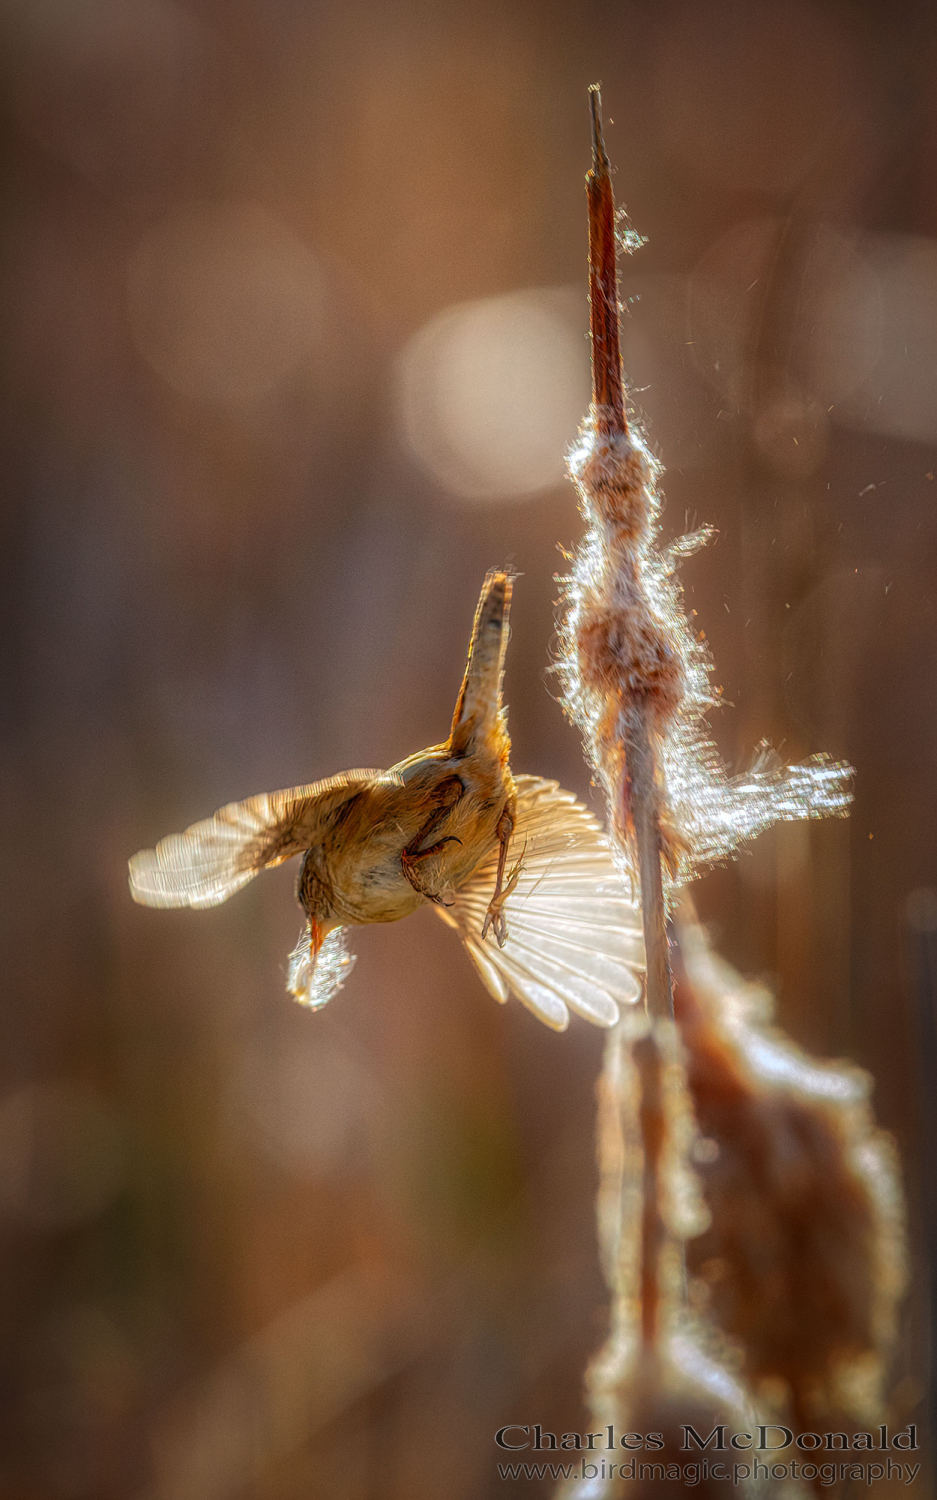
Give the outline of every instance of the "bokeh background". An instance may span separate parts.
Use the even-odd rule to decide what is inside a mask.
[[[626,361],[637,407],[666,466],[667,534],[711,521],[719,538],[684,569],[689,601],[712,647],[726,701],[713,726],[724,755],[741,769],[764,737],[791,760],[822,748],[858,767],[852,820],[779,829],[695,888],[724,955],[773,987],[784,1027],[820,1056],[850,1055],[874,1073],[878,1117],[899,1139],[912,1211],[914,1276],[891,1381],[902,1420],[928,1420],[928,1223],[933,1198],[937,716],[934,633],[937,530],[937,12],[928,4],[472,0],[460,5],[414,0],[3,0],[2,431],[2,1035],[0,1039],[0,1489],[5,1500],[300,1500],[458,1500],[549,1490],[498,1481],[493,1432],[509,1420],[586,1431],[580,1375],[606,1324],[593,1227],[593,1089],[603,1039],[581,1021],[557,1037],[516,1006],[496,1007],[433,912],[356,935],[358,968],[326,1012],[307,1014],[284,995],[285,958],[300,929],[290,869],[274,872],[216,912],[163,914],[133,907],[124,880],[128,854],[230,799],[360,765],[386,765],[446,733],[482,574],[507,560],[519,569],[507,685],[516,764],[596,798],[549,672],[556,582],[579,525],[561,458],[588,400],[583,174],[588,160],[587,84],[601,78],[619,195],[648,245],[623,265]]]

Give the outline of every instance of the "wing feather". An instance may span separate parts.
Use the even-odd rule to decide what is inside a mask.
[[[363,784],[383,780],[392,773],[355,769],[315,783],[259,795],[223,806],[211,817],[162,839],[155,848],[138,852],[129,862],[131,894],[136,902],[153,907],[210,907],[226,900],[264,868],[272,867],[318,843],[333,812],[361,790]]]
[[[510,857],[522,859],[518,882],[503,906],[509,933],[502,949],[491,935],[484,942],[480,936],[496,879],[497,847],[468,883],[459,890],[452,906],[433,908],[458,932],[486,987],[502,1004],[512,993],[550,1027],[562,1031],[569,1023],[569,1008],[598,1025],[611,1026],[618,1019],[619,1005],[638,999],[644,956],[640,912],[629,886],[616,869],[602,829],[590,811],[555,783],[528,776],[518,776],[516,821]]]

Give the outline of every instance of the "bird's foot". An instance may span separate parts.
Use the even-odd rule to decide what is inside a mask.
[[[493,933],[500,948],[504,946],[508,935],[508,931],[503,909],[504,903],[516,888],[522,869],[522,859],[518,859],[506,882],[502,887],[500,879],[487,909],[481,935],[483,941],[490,929]]]

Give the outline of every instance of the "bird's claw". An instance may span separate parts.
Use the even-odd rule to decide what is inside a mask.
[[[439,854],[445,845],[452,841],[462,846],[462,840],[454,836],[447,836],[426,850],[413,850],[411,845],[401,852],[401,867],[406,878],[416,891],[431,901],[441,904],[447,904],[441,901],[441,894],[435,894],[426,890],[419,878],[417,871],[420,863]]]
[[[499,946],[503,948],[508,936],[508,930],[503,908],[504,903],[516,888],[522,870],[522,861],[518,860],[507,881],[502,888],[496,891],[489,904],[483,925],[481,937],[483,941],[491,929]]]

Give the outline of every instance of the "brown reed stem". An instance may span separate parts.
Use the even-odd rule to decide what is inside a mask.
[[[589,92],[592,115],[593,163],[586,179],[589,216],[590,294],[590,332],[592,352],[593,400],[597,430],[604,436],[627,433],[620,348],[620,320],[617,271],[615,205],[608,158],[605,149],[602,127],[600,85],[592,85]]]
[[[655,1351],[659,1342],[663,1298],[662,1255],[667,1235],[660,1208],[662,1192],[662,1157],[667,1126],[662,1089],[662,1062],[657,1040],[652,1032],[634,1043],[633,1056],[640,1084],[640,1130],[643,1154],[643,1185],[640,1239],[640,1281],[641,1341],[646,1352]]]
[[[662,873],[662,848],[656,766],[646,715],[642,705],[630,734],[626,751],[627,798],[635,834],[646,958],[645,1001],[652,1018],[673,1018],[673,990]]]
[[[647,1352],[655,1350],[659,1344],[663,1294],[662,1259],[667,1233],[661,1211],[663,1150],[666,1131],[662,1084],[662,1061],[653,1022],[673,1015],[672,984],[663,889],[658,770],[649,725],[647,698],[639,686],[632,701],[622,705],[625,769],[620,794],[623,804],[622,827],[632,826],[636,851],[646,955],[645,1001],[653,1029],[634,1045],[633,1054],[641,1088],[640,1127],[643,1155],[643,1179],[640,1260],[641,1342]],[[625,409],[620,334],[615,201],[602,127],[600,90],[597,85],[590,89],[593,136],[593,163],[586,180],[589,220],[590,274],[590,323],[593,379],[593,417],[598,436],[613,440],[630,438]]]
[[[621,352],[615,202],[602,125],[600,87],[594,84],[590,89],[593,145],[592,167],[586,178],[589,223],[590,311],[594,417],[597,430],[603,437],[630,436],[625,410]],[[647,963],[646,1004],[652,1017],[673,1017],[672,987],[661,864],[662,849],[656,761],[645,704],[640,697],[628,706],[625,783],[621,793],[634,830],[640,887]]]

